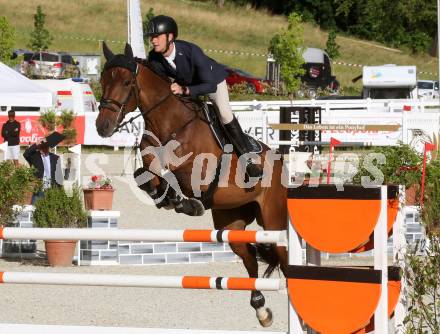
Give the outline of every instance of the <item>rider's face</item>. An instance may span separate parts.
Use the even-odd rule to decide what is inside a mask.
[[[152,36],[150,39],[152,46],[153,44],[154,51],[160,53],[164,53],[167,47],[167,43],[166,34],[159,34],[161,35]]]

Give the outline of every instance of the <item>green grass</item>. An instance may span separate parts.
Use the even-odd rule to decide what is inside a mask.
[[[33,15],[36,11],[36,6],[41,5],[46,16],[46,26],[54,38],[51,50],[60,51],[101,53],[100,39],[111,41],[125,41],[127,37],[126,14],[126,0],[29,0],[0,0],[0,15],[6,16],[16,29],[16,47],[24,48],[28,42],[30,33],[33,29]],[[264,11],[258,11],[248,8],[239,8],[229,5],[219,9],[213,3],[187,0],[140,0],[143,16],[151,6],[156,14],[165,14],[175,17],[179,25],[180,38],[197,43],[204,49],[209,49],[266,54],[270,38],[287,24],[285,17],[272,15]],[[386,50],[376,43],[366,44],[359,40],[339,36],[336,41],[340,45],[341,57],[335,61],[368,65],[377,65],[393,63],[403,65],[416,65],[420,71],[437,73],[437,59],[426,55],[415,56],[408,53]],[[231,55],[213,52],[207,52],[209,56],[224,64],[242,69],[260,76],[265,76],[266,57],[243,55]],[[304,27],[304,46],[325,48],[328,34],[308,22]],[[362,68],[334,65],[334,72],[344,88],[352,86],[359,91],[361,82],[353,85],[350,80],[361,73]],[[123,49],[124,43],[108,42],[114,52],[119,52]],[[95,39],[91,41],[72,39],[77,37]],[[434,79],[431,75],[418,75],[424,79]]]

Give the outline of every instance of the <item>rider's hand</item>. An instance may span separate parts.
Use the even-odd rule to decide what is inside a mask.
[[[178,95],[183,95],[183,89],[181,85],[180,87],[180,85],[176,83],[172,83],[171,86],[171,90],[173,94]]]

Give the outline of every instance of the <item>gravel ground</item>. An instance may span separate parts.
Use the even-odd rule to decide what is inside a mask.
[[[196,290],[166,289],[91,287],[27,285],[0,285],[0,323],[14,323],[137,327],[199,329],[216,329],[254,331],[286,331],[288,323],[287,314],[287,295],[285,291],[275,292],[265,292],[266,304],[274,312],[274,324],[268,329],[263,329],[256,320],[255,312],[249,305],[250,292],[237,291]],[[157,210],[141,191],[137,189],[131,175],[121,176],[127,157],[120,151],[103,154],[83,154],[82,171],[85,176],[104,173],[112,177],[116,189],[114,201],[114,210],[120,210],[119,228],[175,229],[198,228],[213,228],[210,212],[201,217],[190,217],[176,214],[172,211]],[[0,271],[30,271],[117,274],[228,276],[247,277],[244,267],[239,263],[212,263],[208,264],[143,266],[109,266],[75,267],[56,269],[48,267],[45,260],[28,260],[24,261],[0,259]],[[132,173],[133,167],[128,165],[126,169],[127,174]],[[249,229],[257,229],[256,223]],[[279,277],[278,273],[274,273],[273,277]],[[41,242],[38,248],[43,251]]]
[[[255,312],[249,305],[250,292],[232,291],[130,288],[20,285],[0,285],[0,323],[13,323],[114,326],[166,328],[246,330],[264,331],[256,319]],[[83,175],[103,174],[99,170],[91,169],[92,164],[100,168],[113,178],[115,189],[114,210],[121,210],[119,228],[175,229],[198,228],[213,228],[210,212],[201,217],[190,217],[177,214],[173,211],[157,210],[136,187],[131,175],[120,177],[126,160],[121,152],[115,153],[98,154],[82,154]],[[0,259],[0,271],[31,271],[116,274],[171,275],[194,275],[247,277],[244,267],[239,263],[217,263],[190,265],[128,266],[109,266],[75,267],[56,269],[48,267],[44,261],[30,260],[25,261]],[[274,323],[267,331],[287,331],[287,296],[285,291],[279,292],[265,292],[267,305],[274,313]],[[133,167],[127,166],[126,173],[132,173]],[[103,161],[108,163],[98,163],[99,158]]]

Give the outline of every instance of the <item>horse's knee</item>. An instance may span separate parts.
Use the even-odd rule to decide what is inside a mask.
[[[137,185],[141,190],[145,191],[151,196],[157,190],[154,186],[151,181],[154,176],[153,174],[143,167],[139,168],[135,171],[133,176]]]
[[[160,208],[169,205],[169,201],[163,191],[161,194],[157,187],[155,187],[152,180],[156,176],[143,167],[137,169],[134,173],[134,178],[139,188],[147,193],[154,201],[157,207]]]

